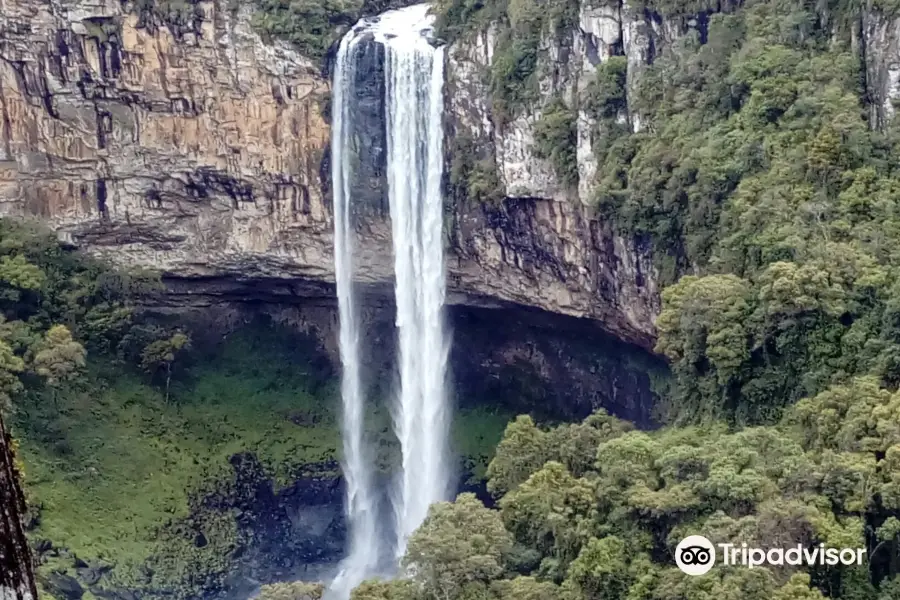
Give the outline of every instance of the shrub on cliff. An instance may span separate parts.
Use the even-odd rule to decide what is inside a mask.
[[[540,118],[535,125],[534,132],[534,152],[537,157],[548,160],[553,167],[559,181],[563,184],[571,187],[577,185],[578,179],[576,113],[570,109],[560,100],[556,99],[544,107]]]
[[[321,60],[332,44],[357,21],[364,3],[360,0],[302,0],[298,1],[278,0],[254,0],[257,6],[253,22],[256,27],[266,34],[293,43],[304,56],[316,60]]]

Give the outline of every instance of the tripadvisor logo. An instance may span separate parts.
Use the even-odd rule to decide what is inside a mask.
[[[830,548],[822,544],[808,549],[801,544],[787,548],[775,548],[765,549],[748,547],[746,543],[739,545],[724,542],[714,546],[705,536],[693,535],[685,538],[676,546],[675,559],[678,569],[689,575],[703,575],[710,571],[716,563],[717,553],[721,558],[720,564],[727,566],[744,566],[751,568],[767,565],[776,566],[790,565],[795,566],[805,565],[810,566],[861,565],[866,552],[865,548]]]
[[[693,535],[685,538],[679,543],[676,549],[675,556],[676,563],[680,570],[689,575],[702,575],[707,573],[714,566],[716,558],[716,553],[715,548],[711,542],[703,536]]]

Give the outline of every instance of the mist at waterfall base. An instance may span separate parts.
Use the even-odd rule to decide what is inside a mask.
[[[449,345],[443,314],[445,295],[441,185],[443,156],[442,139],[443,49],[433,47],[428,38],[434,23],[427,4],[420,4],[362,20],[341,40],[335,63],[333,93],[332,167],[335,225],[335,262],[340,321],[340,352],[342,363],[342,403],[343,469],[346,486],[346,512],[349,531],[349,550],[325,596],[330,600],[346,600],[353,589],[366,578],[395,576],[410,535],[423,522],[432,503],[448,499],[451,492],[448,444],[450,415],[446,393],[446,376]],[[354,286],[353,168],[359,148],[353,118],[357,90],[356,53],[362,41],[383,46],[387,155],[387,181],[394,260],[398,380],[391,412],[393,429],[401,448],[400,468],[387,496],[378,488],[365,432],[366,399],[360,379],[360,317]],[[384,519],[386,499],[392,518]]]

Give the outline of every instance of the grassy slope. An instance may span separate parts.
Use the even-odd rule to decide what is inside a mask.
[[[34,534],[74,550],[80,556],[121,561],[139,561],[146,557],[156,527],[173,517],[186,516],[188,495],[207,480],[229,474],[228,457],[239,451],[252,450],[279,479],[305,465],[333,458],[338,440],[333,423],[333,401],[327,394],[313,395],[309,389],[307,373],[290,365],[279,349],[239,339],[224,346],[215,360],[195,364],[173,391],[170,403],[138,374],[94,369],[86,384],[62,397],[58,411],[47,402],[20,420],[21,451],[26,467],[26,487],[32,499],[42,505],[40,527]],[[301,427],[287,417],[302,414],[305,422],[317,422],[317,426]]]
[[[19,414],[17,432],[26,469],[26,485],[31,501],[41,503],[41,522],[33,536],[48,539],[86,559],[113,561],[125,568],[142,563],[152,551],[156,528],[174,517],[187,516],[188,495],[209,480],[230,474],[227,458],[238,451],[254,451],[275,479],[283,481],[309,464],[335,459],[340,441],[336,424],[337,387],[333,381],[323,382],[297,351],[297,342],[272,330],[234,333],[216,352],[200,353],[175,382],[168,405],[159,389],[150,386],[143,375],[118,369],[97,359],[85,384],[60,396],[58,409],[48,398],[36,398]],[[454,424],[454,441],[468,468],[481,477],[509,416],[482,409],[460,412]],[[383,438],[390,425],[385,410],[371,417],[372,434],[381,441],[384,461],[396,452],[394,441]]]

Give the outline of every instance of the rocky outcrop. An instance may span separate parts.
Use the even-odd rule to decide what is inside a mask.
[[[859,30],[854,40],[863,57],[869,101],[870,122],[876,127],[884,129],[896,113],[895,103],[900,99],[900,16],[891,16],[870,8],[863,12]]]
[[[474,146],[491,155],[489,163],[496,165],[502,195],[507,199],[499,204],[457,209],[459,216],[454,244],[462,264],[477,264],[481,272],[489,271],[490,296],[522,302],[522,296],[540,296],[540,305],[560,313],[594,317],[607,324],[610,331],[626,339],[651,339],[658,306],[659,285],[647,241],[620,234],[591,209],[597,165],[593,150],[595,127],[593,116],[583,108],[583,97],[599,66],[613,55],[626,55],[628,64],[628,90],[633,89],[644,65],[652,61],[658,49],[697,25],[697,19],[676,26],[653,18],[648,12],[637,17],[627,4],[581,2],[577,27],[566,35],[546,32],[540,43],[537,73],[540,102],[519,111],[511,118],[500,119],[491,106],[491,91],[488,78],[498,37],[496,24],[464,37],[450,47],[447,87],[449,130],[473,140]],[[575,112],[577,183],[574,187],[560,180],[551,164],[535,152],[535,126],[540,120],[547,99],[559,98]],[[457,287],[468,290],[473,273],[463,266],[455,276],[461,280]],[[635,132],[640,129],[639,115],[621,114]]]
[[[625,2],[602,2],[583,0],[579,5],[577,28],[562,33],[545,29],[538,50],[537,76],[540,101],[520,110],[507,122],[501,122],[490,106],[491,91],[488,78],[498,37],[498,25],[493,25],[468,35],[454,44],[449,53],[448,81],[451,116],[462,130],[481,142],[492,146],[504,193],[509,197],[534,197],[569,201],[574,195],[585,204],[592,202],[596,164],[592,148],[594,131],[593,117],[584,107],[584,93],[596,75],[599,66],[613,56],[625,56],[627,63],[627,92],[633,96],[644,69],[661,53],[693,29],[704,37],[708,14],[666,19],[648,10],[639,10]],[[559,98],[576,112],[578,177],[577,190],[572,190],[558,180],[551,165],[534,152],[534,126],[541,119],[546,100]],[[642,127],[639,113],[626,113],[620,116],[635,132]]]
[[[12,438],[7,434],[0,416],[0,600],[36,600],[37,595],[33,573],[32,556],[25,537],[23,518],[25,507],[24,497],[19,484],[19,474],[13,453]]]
[[[250,26],[250,9],[220,0],[201,1],[177,24],[128,2],[4,0],[0,24],[0,214],[39,216],[73,243],[122,263],[161,269],[171,282],[191,282],[193,291],[216,297],[328,298],[333,295],[332,228],[328,185],[329,171],[328,83],[317,67],[282,43],[265,44]],[[513,303],[595,320],[619,338],[652,348],[660,292],[647,241],[625,236],[594,213],[596,125],[582,98],[603,62],[616,55],[626,58],[626,94],[633,95],[646,65],[688,33],[704,39],[710,11],[732,9],[728,2],[691,16],[665,16],[627,3],[584,0],[579,5],[576,28],[542,39],[538,71],[540,98],[559,97],[575,112],[577,183],[561,182],[550,164],[535,153],[535,126],[542,114],[541,102],[504,122],[493,113],[486,75],[499,39],[494,25],[455,43],[447,52],[447,135],[465,134],[491,160],[503,200],[490,204],[458,202],[447,208],[451,302],[484,305]],[[381,183],[384,152],[381,88],[375,84],[384,61],[376,46],[368,46],[372,68],[356,84],[362,89],[360,118],[369,121],[370,135],[359,143],[369,187],[357,189],[366,209],[358,218],[360,279],[388,291],[392,275],[390,236]],[[865,61],[873,124],[885,126],[899,94],[900,28],[896,19],[870,9],[861,16],[855,39]],[[629,105],[618,118],[634,132],[644,127],[640,113]]]
[[[175,26],[124,3],[74,0],[44,4],[28,0],[6,0],[0,23],[0,214],[39,216],[71,242],[122,263],[160,269],[170,278],[198,283],[194,289],[242,293],[248,285],[280,289],[290,296],[329,295],[333,279],[331,217],[328,195],[328,85],[311,63],[282,44],[267,45],[251,30],[249,9],[234,10],[223,0],[198,3],[189,21]],[[525,138],[508,137],[502,163],[512,199],[499,207],[459,207],[454,213],[449,269],[453,302],[483,304],[513,302],[574,316],[599,319],[610,333],[647,347],[652,346],[657,294],[647,253],[634,241],[616,237],[577,206],[567,206],[548,175],[545,185],[535,186]],[[360,278],[389,289],[392,267],[388,222],[383,214],[360,220]],[[374,142],[365,148],[378,153]]]

